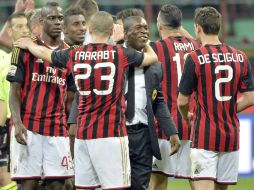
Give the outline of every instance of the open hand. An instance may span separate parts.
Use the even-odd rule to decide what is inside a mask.
[[[22,0],[17,0],[15,6],[15,11],[13,12],[25,12],[25,13],[30,11],[34,9],[34,0],[24,0],[26,1]]]
[[[27,37],[23,37],[25,38],[21,38],[14,42],[13,45],[14,47],[18,47],[22,49],[28,49],[29,45],[34,42],[30,39],[32,38]]]
[[[112,38],[113,36],[113,40],[115,43],[119,41],[124,39],[124,33],[123,26],[119,24],[114,24],[113,33]]]
[[[178,152],[178,151],[180,147],[180,142],[179,138],[177,134],[170,136],[171,150],[170,156]]]

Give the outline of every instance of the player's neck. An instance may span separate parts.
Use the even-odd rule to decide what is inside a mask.
[[[90,43],[108,43],[109,37],[106,37],[102,36],[104,37],[96,35],[92,35],[92,42]]]
[[[60,36],[56,38],[53,38],[48,35],[47,34],[43,32],[42,35],[42,39],[46,45],[53,47],[57,47],[61,44],[61,40]]]
[[[161,30],[161,38],[164,39],[165,39],[171,36],[181,36],[181,34],[179,30],[180,29],[176,29],[172,30]]]
[[[201,41],[203,45],[209,44],[214,45],[221,44],[221,43],[217,35],[205,35],[201,37]]]
[[[76,41],[72,41],[71,39],[66,36],[65,35],[64,42],[66,43],[70,46],[77,45],[81,45],[82,43]]]

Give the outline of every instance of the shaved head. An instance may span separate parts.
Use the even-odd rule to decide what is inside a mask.
[[[99,11],[92,16],[90,20],[90,26],[93,32],[93,33],[100,34],[106,36],[111,34],[113,27],[113,20],[112,16],[108,13],[104,11]]]
[[[158,16],[157,22],[158,21],[162,22],[163,25],[174,29],[179,28],[181,25],[182,17],[182,13],[180,9],[176,6],[171,4],[166,4],[162,6]]]

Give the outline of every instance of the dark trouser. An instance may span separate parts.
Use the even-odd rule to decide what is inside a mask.
[[[127,130],[129,141],[130,160],[131,170],[131,186],[128,190],[147,190],[149,185],[150,177],[152,170],[152,160],[153,156],[152,154],[150,137],[149,133],[148,126],[142,124],[138,124],[138,125],[127,126]]]
[[[9,127],[7,126],[0,126],[0,167],[5,166],[7,166],[8,162],[9,144]]]

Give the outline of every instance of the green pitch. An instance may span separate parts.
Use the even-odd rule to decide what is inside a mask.
[[[228,190],[253,190],[254,188],[254,178],[245,178],[243,179],[239,179],[237,185],[233,185],[229,186]],[[188,181],[187,180],[177,179],[171,179],[170,177],[168,185],[168,190],[190,190]]]

